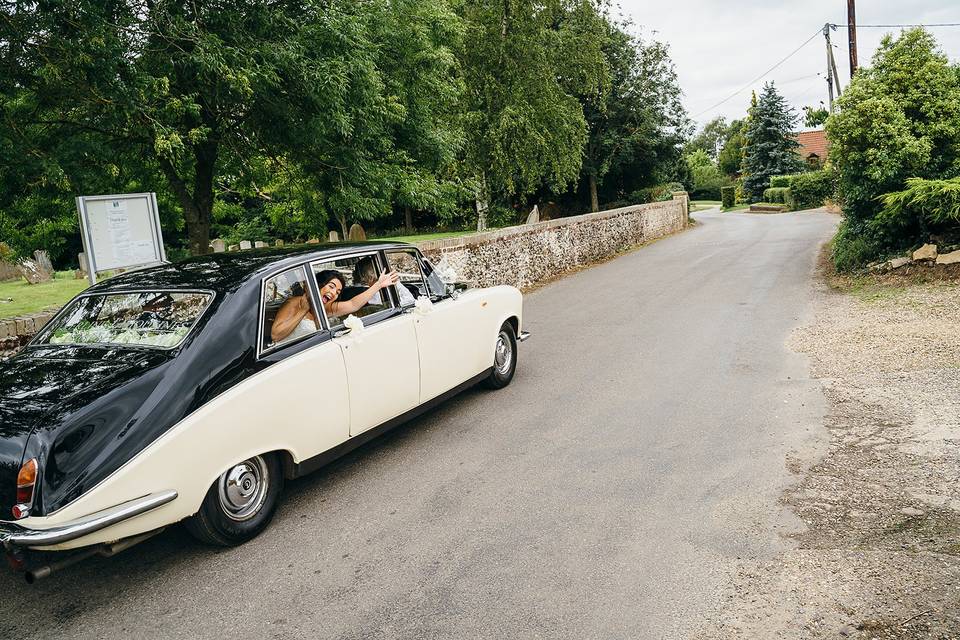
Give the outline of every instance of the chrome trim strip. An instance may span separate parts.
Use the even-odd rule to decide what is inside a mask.
[[[9,548],[13,546],[30,547],[55,545],[71,541],[96,532],[162,506],[173,501],[179,494],[174,490],[167,490],[131,500],[52,528],[43,530],[37,529],[30,529],[9,523],[0,523],[0,542],[5,547]]]
[[[524,342],[529,338],[531,334],[529,332],[525,331],[521,331],[518,337],[517,338],[518,342]]]

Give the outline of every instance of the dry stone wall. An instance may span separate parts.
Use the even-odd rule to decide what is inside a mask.
[[[577,267],[612,256],[628,248],[681,230],[688,224],[688,202],[686,194],[679,194],[671,201],[634,206],[508,228],[470,236],[423,242],[417,245],[439,268],[449,268],[459,276],[479,286],[507,284],[525,288],[544,281]],[[27,316],[0,320],[0,358],[10,357],[52,318],[57,309],[53,308]]]
[[[524,289],[580,266],[612,256],[630,247],[677,232],[688,224],[688,203],[686,194],[679,194],[671,201],[634,206],[531,224],[463,237],[422,242],[417,245],[440,270],[450,269],[460,277],[480,286],[508,284]]]
[[[12,356],[36,334],[56,313],[58,309],[53,307],[42,312],[0,320],[0,358],[6,358]]]

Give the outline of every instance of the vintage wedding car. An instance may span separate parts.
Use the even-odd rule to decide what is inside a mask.
[[[521,292],[508,286],[462,290],[444,283],[432,265],[412,246],[400,243],[375,242],[209,255],[117,276],[90,288],[68,304],[16,357],[0,364],[0,538],[13,564],[33,580],[74,558],[115,553],[182,519],[199,539],[221,545],[240,544],[264,530],[274,513],[284,480],[310,472],[476,382],[497,389],[510,383],[517,365],[517,341],[523,341]],[[365,289],[358,266],[374,263],[376,275],[395,269],[400,283],[382,289],[350,318],[326,317],[315,274],[337,271],[343,284],[342,301]],[[271,329],[280,306],[289,299],[306,295],[315,323],[280,340]],[[31,566],[33,550],[60,551],[83,548],[47,565]]]

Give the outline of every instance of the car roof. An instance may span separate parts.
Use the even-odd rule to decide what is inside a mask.
[[[299,264],[305,261],[333,259],[339,255],[360,250],[378,250],[413,247],[407,243],[392,241],[368,241],[333,243],[318,245],[301,245],[210,254],[192,257],[170,263],[120,274],[90,287],[85,293],[103,293],[111,291],[127,291],[149,289],[197,289],[212,290],[218,293],[235,290],[246,281],[262,273],[276,269]]]

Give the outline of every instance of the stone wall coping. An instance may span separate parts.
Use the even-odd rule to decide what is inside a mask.
[[[648,211],[662,208],[666,206],[675,206],[673,200],[659,202],[633,205],[592,213],[554,219],[536,223],[520,225],[462,236],[433,240],[427,240],[415,243],[422,251],[437,250],[485,244],[497,240],[523,234],[534,233],[538,231],[614,218],[635,213],[639,211]]]

